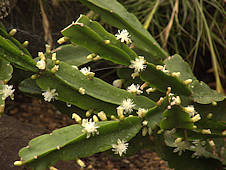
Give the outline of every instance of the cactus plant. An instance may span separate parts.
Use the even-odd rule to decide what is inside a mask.
[[[225,132],[225,117],[226,113],[224,96],[211,89],[205,83],[197,81],[188,64],[177,54],[169,57],[133,15],[129,13],[117,1],[81,0],[86,5],[99,13],[111,24],[123,30],[114,35],[108,32],[96,21],[92,21],[82,14],[77,20],[61,31],[64,37],[57,41],[61,44],[66,41],[70,41],[71,45],[63,45],[51,51],[47,49],[45,54],[40,52],[34,60],[26,50],[5,31],[0,31],[0,69],[9,63],[19,68],[34,73],[31,77],[24,80],[19,84],[19,89],[27,94],[42,98],[46,101],[53,103],[60,103],[58,107],[73,118],[77,124],[58,129],[49,134],[42,135],[30,141],[28,145],[20,150],[19,155],[22,160],[14,162],[15,166],[26,165],[37,170],[43,170],[54,165],[58,160],[76,160],[79,165],[84,166],[80,159],[99,152],[103,152],[111,149],[116,154],[120,156],[132,153],[140,148],[153,148],[164,159],[168,161],[170,166],[180,170],[185,165],[192,169],[207,169],[214,166],[222,167],[225,163],[220,155],[214,155],[211,147],[221,147]],[[119,65],[117,73],[124,83],[124,88],[120,89],[96,77],[94,72],[83,66],[91,61],[94,62],[100,58]],[[7,72],[8,78],[4,73],[0,75],[2,80],[11,78],[11,66]],[[65,107],[68,103],[72,105],[75,113]],[[153,135],[155,140],[150,142],[147,135]],[[142,145],[136,148],[135,141],[141,141]],[[132,46],[138,48],[141,52],[133,50]],[[207,164],[202,165],[203,160],[208,160]],[[189,166],[187,161],[195,163]],[[181,160],[180,164],[176,163]],[[157,61],[158,65],[153,61]]]

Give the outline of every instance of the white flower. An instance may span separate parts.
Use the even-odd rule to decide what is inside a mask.
[[[134,104],[132,99],[128,98],[128,99],[123,100],[121,106],[124,110],[126,114],[128,111],[129,113],[133,111],[133,109],[135,106],[135,104]]]
[[[1,91],[0,89],[0,94],[2,94],[2,100],[5,100],[7,97],[11,96],[10,97],[13,101],[14,97],[14,94],[13,94],[15,90],[14,88],[13,90],[13,85],[3,85],[3,89]]]
[[[89,74],[91,69],[90,67],[87,68],[85,67],[79,70],[85,75],[85,76]]]
[[[124,29],[120,31],[119,29],[117,34],[115,34],[117,40],[121,39],[121,42],[126,42],[126,44],[132,43],[131,39],[128,37],[130,37],[129,32],[125,29]]]
[[[118,139],[117,142],[117,144],[112,144],[112,151],[116,153],[114,154],[119,154],[121,157],[124,152],[125,154],[128,147],[128,143],[124,143],[126,142],[123,140]]]
[[[173,93],[170,93],[169,96],[169,101],[171,106],[176,105],[180,105],[181,104],[181,100],[179,96],[177,96],[175,97]]]
[[[41,94],[44,96],[44,100],[50,102],[50,101],[55,99],[56,96],[58,96],[58,92],[57,94],[56,89],[54,89],[50,90],[49,88],[44,92]]]
[[[94,121],[93,123],[91,118],[88,122],[88,119],[83,119],[82,122],[82,126],[84,127],[82,131],[82,132],[87,134],[87,137],[85,138],[88,138],[92,135],[90,134],[94,135],[96,132],[97,136],[99,133],[97,129],[98,128],[99,128]]]
[[[191,117],[193,117],[194,116],[196,112],[193,105],[188,105],[190,106],[184,107],[184,111],[188,113],[190,116]]]
[[[128,67],[136,69],[133,71],[135,72],[140,72],[144,70],[144,69],[148,66],[144,64],[146,64],[146,59],[145,61],[144,57],[140,56],[134,60],[131,61],[131,65]]]
[[[145,115],[148,111],[148,110],[143,108],[139,108],[137,112],[137,115],[142,118],[142,117],[146,116]]]
[[[80,73],[81,72],[86,76],[89,78],[93,78],[95,74],[96,73],[89,71],[92,69],[90,67],[86,68],[85,66],[84,68],[80,69]]]
[[[135,85],[133,84],[127,88],[127,91],[130,93],[136,94],[140,94],[144,92],[141,90],[139,90],[140,86],[139,84]]]
[[[39,60],[36,64],[36,65],[40,70],[44,70],[46,67],[46,62],[45,61],[41,59],[42,60]]]

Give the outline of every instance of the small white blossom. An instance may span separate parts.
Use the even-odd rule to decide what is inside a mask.
[[[97,129],[98,128],[100,127],[98,126],[97,126],[95,122],[94,121],[93,123],[91,118],[88,122],[88,119],[83,119],[82,122],[82,126],[84,127],[82,131],[82,132],[87,134],[87,138],[88,138],[92,135],[90,134],[94,135],[96,132],[97,136],[99,133]]]
[[[144,92],[141,90],[139,90],[140,86],[139,84],[135,85],[133,84],[127,88],[127,91],[130,93],[136,94],[140,94]]]
[[[193,105],[188,105],[190,106],[184,107],[184,111],[188,113],[190,116],[191,117],[193,117],[194,116],[196,112]]]
[[[172,94],[171,92],[169,95],[169,101],[171,106],[176,105],[180,105],[181,104],[181,100],[179,96],[174,97],[176,96],[171,96],[170,98],[170,94]]]
[[[36,65],[40,70],[44,70],[46,67],[46,62],[45,61],[41,59],[42,60],[39,60],[36,64]]]
[[[119,29],[117,34],[115,34],[117,40],[121,39],[121,42],[126,42],[126,44],[132,43],[131,39],[128,37],[130,37],[129,32],[125,29],[124,29],[120,31]]]
[[[96,73],[89,71],[92,69],[90,67],[86,68],[85,66],[84,68],[80,69],[80,73],[81,72],[86,76],[89,78],[93,78],[95,74]]]
[[[15,90],[14,88],[13,90],[13,85],[3,85],[3,87],[1,91],[0,89],[0,94],[2,94],[2,100],[4,100],[8,97],[10,96],[10,97],[13,101],[14,97],[14,94],[13,94]]]
[[[144,57],[140,56],[134,60],[131,61],[131,65],[128,67],[133,68],[134,68],[134,72],[140,72],[144,70],[147,66],[148,65],[144,65],[146,64],[146,59],[145,61]]]
[[[81,71],[86,77],[90,72],[91,68],[89,66],[88,68],[84,67],[85,68],[80,69],[80,73]]]
[[[124,143],[126,142],[123,140],[118,139],[117,142],[117,144],[112,144],[112,151],[116,153],[114,154],[119,154],[119,156],[123,156],[122,155],[124,152],[125,154],[128,147],[128,143]]]
[[[128,99],[123,100],[121,106],[124,110],[126,114],[128,111],[129,113],[133,111],[133,109],[135,106],[135,104],[134,104],[132,99],[128,98]]]
[[[50,102],[50,101],[55,99],[56,97],[57,95],[58,97],[58,92],[57,94],[56,89],[54,89],[50,90],[49,88],[44,92],[41,94],[44,96],[44,100]]]
[[[139,108],[137,112],[137,115],[142,118],[142,117],[146,116],[145,115],[148,111],[148,110],[143,108]]]

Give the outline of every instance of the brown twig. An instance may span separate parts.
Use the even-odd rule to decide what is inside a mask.
[[[44,32],[45,34],[44,38],[46,42],[51,46],[49,47],[52,47],[53,41],[51,33],[50,25],[46,14],[43,6],[42,0],[39,0],[40,8],[42,16],[42,20]]]
[[[178,10],[179,2],[180,1],[176,0],[175,3],[171,16],[170,20],[167,26],[164,30],[164,42],[163,47],[166,51],[166,48],[169,36],[170,31],[172,27],[175,16],[176,15],[178,14]]]

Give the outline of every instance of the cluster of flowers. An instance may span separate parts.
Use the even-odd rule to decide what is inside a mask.
[[[74,113],[71,118],[73,119],[83,127],[82,133],[85,133],[87,138],[89,138],[93,135],[97,135],[99,134],[97,122],[99,121],[98,116],[102,121],[107,120],[107,115],[102,111],[97,114],[98,118],[95,114],[92,119],[83,119],[78,115]],[[122,120],[125,118],[124,114],[131,113],[136,106],[132,99],[128,98],[121,101],[121,105],[117,107],[117,113],[119,120]],[[134,71],[131,75],[133,79],[138,76],[141,72],[145,70],[147,66],[147,61],[142,56],[138,56],[135,60],[131,60],[130,68],[134,69]],[[117,154],[121,155],[127,151],[128,145],[124,140],[118,139],[116,144],[112,144],[112,150]],[[189,148],[188,143],[181,138],[177,138],[174,143],[174,152],[179,152],[180,156],[184,150]],[[166,93],[168,97],[169,103],[168,110],[174,105],[181,105],[181,100],[179,96],[175,96],[175,94],[171,93],[171,89],[169,86]],[[148,83],[144,83],[142,86],[133,84],[127,87],[127,91],[135,95],[139,95],[143,93],[143,89],[148,86]],[[201,119],[200,115],[195,111],[194,106],[190,105],[182,108],[190,115],[192,122],[196,122]],[[115,35],[117,39],[128,44],[132,42],[129,34],[127,30],[123,29],[124,30],[120,31]],[[44,100],[49,102],[57,98],[58,94],[55,89],[48,89],[41,94],[44,96]],[[36,65],[40,70],[44,70],[46,66],[46,61],[45,57],[43,53],[39,53],[40,59]],[[91,67],[85,68],[80,69],[80,72],[89,79],[91,79],[95,76],[95,72],[91,72]],[[201,143],[196,142],[192,147],[197,149],[193,156],[200,156],[204,151]],[[138,108],[137,114],[140,118],[144,117],[148,110],[144,108]],[[165,65],[157,65],[156,69],[161,71],[167,74],[170,74]],[[95,54],[90,54],[87,59],[95,61],[101,57]],[[122,80],[117,80],[113,82],[114,86],[121,88],[122,84]],[[143,123],[144,127],[142,133],[144,137],[148,131],[145,126],[149,123],[145,120]],[[179,78],[181,72],[172,72],[171,76]],[[149,87],[146,91],[148,94],[155,91],[155,88]],[[202,132],[204,134],[211,134],[210,129],[203,129]],[[59,40],[60,44],[68,40],[65,36]],[[192,78],[184,81],[184,84],[188,85],[192,82]],[[85,93],[85,89],[81,87],[78,91],[84,95]],[[92,109],[86,112],[86,116],[88,117],[92,114]],[[111,120],[118,120],[115,116],[111,115]],[[54,53],[52,56],[52,60],[56,61],[56,57]],[[161,97],[159,101],[164,100]],[[58,70],[59,66],[55,69]],[[194,128],[198,128],[195,125]],[[78,69],[77,67],[74,68]]]

